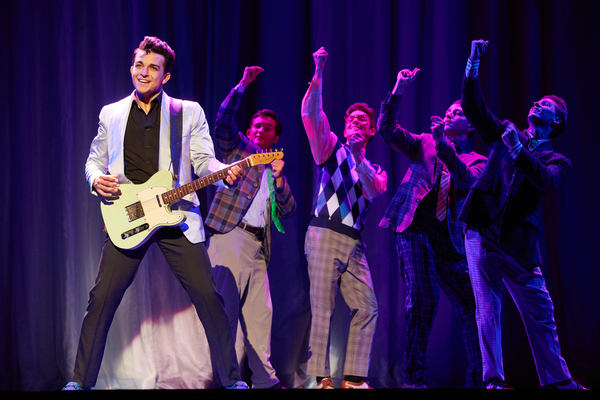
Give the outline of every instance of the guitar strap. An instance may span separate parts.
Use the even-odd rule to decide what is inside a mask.
[[[173,172],[176,178],[179,173],[181,155],[182,141],[182,118],[183,120],[182,111],[182,100],[171,98],[169,111],[170,115],[170,133],[171,155],[171,160],[173,167]]]

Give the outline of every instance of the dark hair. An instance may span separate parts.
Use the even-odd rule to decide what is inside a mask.
[[[142,42],[140,42],[139,47],[134,50],[132,60],[132,66],[135,59],[136,55],[138,51],[145,51],[147,55],[150,52],[162,55],[165,59],[165,73],[169,73],[175,61],[175,52],[171,49],[167,43],[161,40],[156,37],[152,37],[146,36]]]
[[[476,131],[475,130],[471,124],[469,128],[467,128],[466,133],[467,133],[467,137],[470,138],[474,135]],[[462,103],[461,99],[459,99],[452,103],[452,105],[459,105],[461,108],[462,110]],[[464,111],[463,112],[464,114]],[[470,124],[470,121],[469,122]]]
[[[344,118],[344,120],[349,117],[350,114],[355,111],[358,110],[365,112],[369,117],[370,123],[371,128],[376,129],[376,124],[374,110],[367,105],[369,104],[363,103],[354,103],[347,109]]]
[[[568,113],[567,108],[565,101],[561,97],[554,95],[547,95],[542,98],[547,98],[553,100],[557,105],[556,112],[557,116],[561,119],[561,122],[557,124],[555,123],[552,124],[553,128],[552,132],[549,137],[552,138],[558,136],[564,132],[567,122]]]
[[[272,119],[275,121],[276,125],[276,132],[275,130],[276,136],[280,136],[282,132],[282,125],[278,118],[276,113],[273,111],[269,109],[262,109],[264,110],[260,110],[253,115],[250,120],[249,125],[250,126],[254,125],[253,124],[254,119],[260,116],[273,118]]]
[[[376,124],[375,118],[375,114],[373,109],[369,107],[367,103],[354,103],[347,109],[344,118],[344,122],[348,118],[351,113],[357,110],[363,111],[369,116],[370,126],[373,129],[377,129]],[[367,144],[373,139],[375,135],[371,135],[367,143]]]

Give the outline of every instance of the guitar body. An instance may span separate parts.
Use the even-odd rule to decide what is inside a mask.
[[[123,249],[134,249],[140,246],[160,227],[177,226],[183,223],[187,217],[182,213],[172,213],[169,205],[191,193],[216,182],[225,179],[228,175],[228,169],[235,165],[243,169],[258,165],[265,165],[276,159],[280,159],[284,156],[282,151],[271,152],[254,154],[223,169],[173,189],[173,175],[167,171],[159,171],[143,184],[121,184],[120,188],[122,195],[117,199],[102,199],[101,210],[107,232],[114,245]]]
[[[172,213],[169,205],[164,203],[161,195],[173,188],[173,181],[172,174],[168,171],[159,171],[146,182],[138,185],[132,184],[121,184],[120,189],[122,194],[118,199],[114,200],[103,199],[101,203],[101,211],[109,237],[115,246],[124,249],[134,249],[142,245],[157,229],[167,226],[177,226],[185,221],[185,215],[178,213]]]

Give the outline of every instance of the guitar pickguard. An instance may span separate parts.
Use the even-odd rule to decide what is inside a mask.
[[[143,184],[120,184],[121,196],[115,200],[101,202],[101,211],[110,239],[117,247],[125,249],[133,249],[140,246],[160,227],[181,225],[185,220],[185,215],[171,212],[170,207],[162,202],[161,195],[172,188],[172,174],[167,171],[160,171]]]

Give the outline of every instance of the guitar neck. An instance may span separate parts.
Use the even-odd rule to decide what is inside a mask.
[[[161,195],[164,203],[169,204],[179,200],[189,194],[221,180],[225,179],[228,175],[227,171],[234,166],[239,166],[242,170],[253,166],[252,159],[249,157],[231,165],[227,168],[218,171],[201,178],[195,180],[189,183],[168,191]]]

